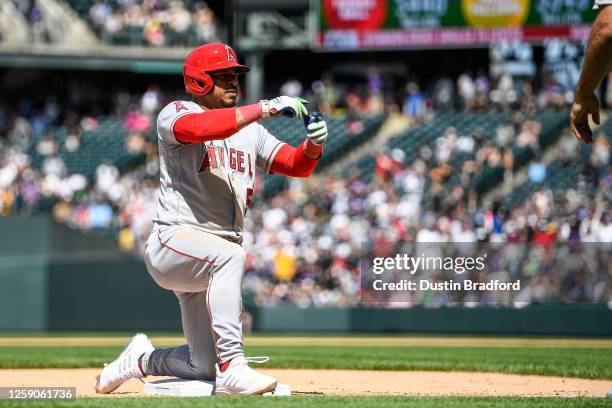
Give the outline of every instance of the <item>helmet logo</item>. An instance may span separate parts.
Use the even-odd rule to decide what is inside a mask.
[[[227,56],[229,62],[230,61],[236,62],[236,58],[233,51],[229,46],[225,45],[225,48],[227,52]]]

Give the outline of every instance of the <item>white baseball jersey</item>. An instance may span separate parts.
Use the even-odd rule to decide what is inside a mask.
[[[268,173],[275,156],[284,143],[279,141],[262,126],[256,123],[246,126],[227,139],[200,143],[183,144],[176,139],[173,133],[173,126],[177,119],[188,114],[204,112],[203,108],[191,101],[174,101],[164,107],[158,116],[157,125],[160,167],[160,190],[157,215],[154,221],[155,227],[173,225],[188,225],[236,242],[242,242],[243,218],[253,193],[256,167]]]
[[[610,5],[612,5],[612,0],[595,0],[594,6],[593,9],[599,9],[599,6]]]

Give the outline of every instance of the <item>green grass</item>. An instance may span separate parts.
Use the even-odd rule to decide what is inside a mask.
[[[310,346],[246,346],[247,356],[266,355],[272,357],[266,368],[319,368],[391,370],[478,371],[523,374],[549,375],[597,379],[612,379],[612,348],[560,347],[505,347],[391,346],[383,347],[361,346],[328,346],[321,345],[314,347]],[[0,368],[72,368],[99,367],[115,358],[122,348],[121,346],[2,346],[0,350]]]
[[[380,408],[401,406],[422,408],[437,407],[451,408],[526,407],[558,408],[573,407],[609,407],[612,402],[611,398],[542,398],[520,397],[328,397],[306,396],[295,396],[288,398],[281,397],[275,398],[258,397],[206,398],[178,398],[80,398],[76,402],[52,403],[48,402],[32,403],[16,403],[11,406],[46,407],[73,407],[77,406],[86,408],[105,407],[133,407],[137,408],[160,407],[176,408],[183,407],[203,406],[215,408],[255,408],[266,407],[317,408],[373,407]],[[0,406],[9,406],[9,404],[0,401]]]

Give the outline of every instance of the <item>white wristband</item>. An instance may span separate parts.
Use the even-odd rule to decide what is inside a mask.
[[[267,100],[260,100],[260,103],[262,111],[262,118],[266,118],[270,116],[270,112],[269,101]]]

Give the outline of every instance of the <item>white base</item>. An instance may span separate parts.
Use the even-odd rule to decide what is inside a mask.
[[[285,384],[278,383],[276,388],[274,391],[265,393],[264,392],[263,396],[291,396],[291,388],[289,385]]]
[[[177,378],[175,379],[161,380],[145,383],[144,389],[144,393],[148,395],[156,395],[182,397],[201,397],[214,395],[215,381],[186,380]]]
[[[144,393],[147,395],[172,396],[177,397],[208,397],[214,395],[215,385],[215,381],[186,380],[177,378],[175,379],[160,380],[151,382],[146,382],[144,386]],[[262,396],[291,396],[291,389],[289,385],[279,383],[274,391],[265,393]]]

